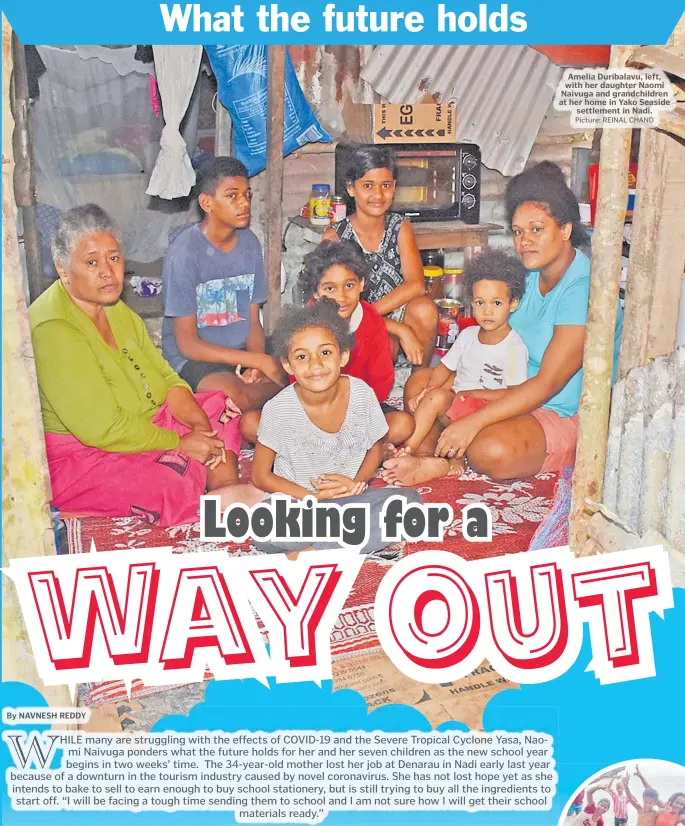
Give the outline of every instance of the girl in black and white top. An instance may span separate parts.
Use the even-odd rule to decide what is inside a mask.
[[[384,318],[394,346],[395,359],[402,350],[409,363],[417,366],[429,364],[435,346],[438,318],[437,306],[424,294],[423,267],[411,224],[400,215],[390,212],[396,186],[397,166],[393,153],[386,147],[361,145],[352,152],[346,174],[347,193],[354,202],[354,214],[325,231],[324,240],[349,240],[358,245],[365,255],[370,272],[364,296]]]

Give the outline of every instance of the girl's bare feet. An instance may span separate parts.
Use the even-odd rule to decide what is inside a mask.
[[[230,505],[238,503],[252,506],[263,500],[265,495],[263,491],[260,490],[250,483],[238,483],[229,485],[211,491],[214,495],[219,494],[221,498],[221,504],[223,510]]]
[[[296,561],[300,553],[310,552],[314,550],[313,546],[311,546],[298,551],[293,551],[286,553],[286,558],[291,561]]]
[[[448,460],[429,456],[422,456],[402,455],[384,461],[381,477],[389,484],[405,486],[412,486],[448,475],[450,466]]]
[[[390,442],[385,442],[383,445],[383,460],[389,459],[395,457],[398,449]]]
[[[406,444],[402,444],[398,446],[395,446],[387,442],[384,446],[384,460],[386,459],[397,458],[405,456],[413,455],[414,451],[413,448]]]

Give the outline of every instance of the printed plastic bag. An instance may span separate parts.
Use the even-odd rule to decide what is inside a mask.
[[[234,129],[235,154],[246,166],[251,177],[266,167],[267,105],[267,45],[245,45],[241,46],[205,46],[217,81],[219,101],[230,111]],[[289,56],[286,52],[284,135],[284,156],[307,143],[318,142],[331,142],[331,137],[319,124],[301,90]]]

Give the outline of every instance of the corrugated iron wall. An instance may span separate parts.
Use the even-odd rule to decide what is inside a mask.
[[[374,46],[290,46],[289,51],[299,81],[307,99],[324,126],[336,137],[344,131],[342,116],[342,104],[347,94],[353,102],[364,103],[373,102],[373,91],[361,77],[361,71],[373,52]]]
[[[437,102],[455,103],[457,110],[457,141],[470,141],[480,146],[484,165],[508,175],[518,174],[524,168],[542,122],[553,98],[563,70],[542,54],[527,46],[381,46],[376,48],[368,64],[361,72],[362,77],[389,103],[418,103],[428,95]]]
[[[613,391],[604,490],[603,503],[641,536],[649,530],[659,531],[676,550],[685,550],[685,348],[681,347],[673,353],[659,357],[647,365],[635,368],[616,384]]]
[[[579,130],[571,126],[568,113],[556,111],[551,103],[545,117],[537,134],[528,158],[526,166],[531,166],[543,160],[549,160],[558,164],[564,173],[569,184],[571,180],[572,155],[574,147],[591,149],[594,130]],[[504,204],[504,194],[510,178],[497,171],[483,167],[481,173],[481,220],[501,224],[506,223]]]

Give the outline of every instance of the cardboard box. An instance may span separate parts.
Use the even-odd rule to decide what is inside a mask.
[[[348,97],[343,108],[343,116],[347,138],[363,143],[386,144],[449,143],[456,142],[456,112],[454,104],[355,104],[350,102]]]

